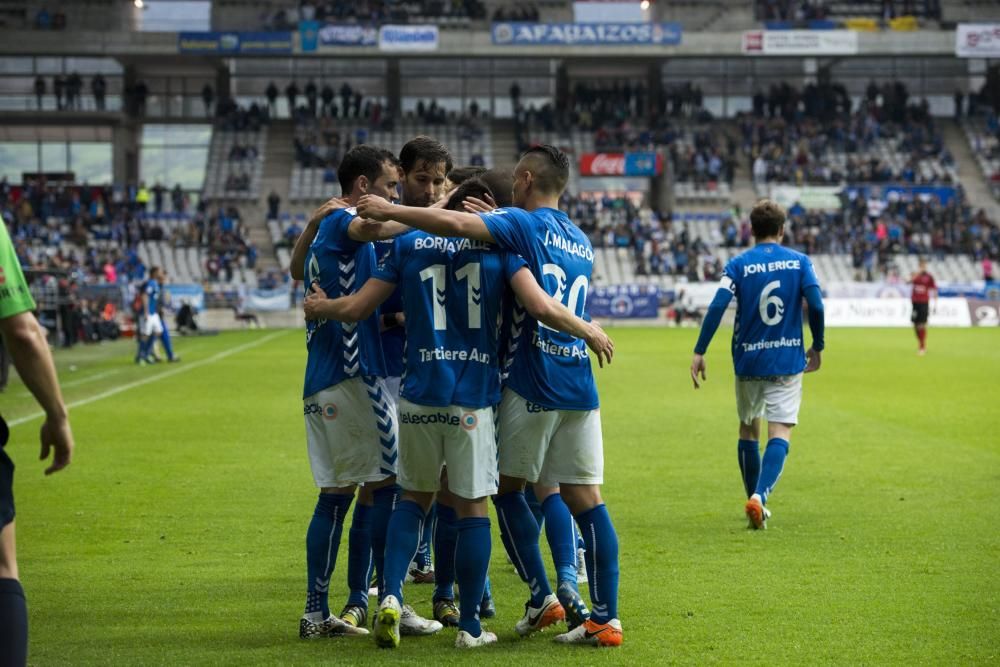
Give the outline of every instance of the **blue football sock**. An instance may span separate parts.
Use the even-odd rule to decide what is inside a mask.
[[[379,593],[381,597],[384,583],[384,559],[387,541],[387,532],[391,514],[396,503],[400,489],[398,485],[394,484],[373,491],[373,503],[371,515],[371,542],[374,568],[378,579]]]
[[[541,534],[544,525],[545,515],[541,504],[538,500],[532,485],[527,485],[525,489],[525,498],[529,508],[538,525],[539,534]]]
[[[140,348],[140,359],[146,359],[151,355],[153,343],[154,341],[152,336],[151,336],[142,341]]]
[[[161,341],[165,352],[168,359],[170,360],[174,359],[174,354],[171,340],[168,327],[164,326],[163,331],[161,337]]]
[[[454,599],[454,585],[456,574],[456,549],[459,521],[455,510],[451,507],[435,502],[436,517],[433,532],[433,541],[435,565],[435,588],[434,599]]]
[[[545,532],[557,573],[557,582],[561,583],[565,581],[572,582],[575,586],[577,575],[576,552],[576,536],[573,519],[567,506],[559,494],[552,494],[544,500],[542,504],[545,520]]]
[[[457,560],[455,567],[460,593],[460,620],[459,627],[474,637],[480,636],[481,632],[479,613],[485,589],[491,549],[491,534],[489,517],[463,518],[458,523],[456,543],[462,554],[462,558]]]
[[[618,616],[619,545],[616,533],[605,505],[602,504],[576,516],[586,545],[586,565],[588,574],[592,609],[591,619],[600,625]]]
[[[756,493],[760,495],[763,503],[767,502],[768,497],[781,475],[784,462],[788,454],[789,448],[788,441],[778,438],[772,438],[768,442],[762,462],[760,475],[756,487]]]
[[[328,494],[320,493],[306,536],[307,566],[308,580],[305,613],[311,615],[313,620],[324,620],[330,615],[328,603],[328,593],[331,575],[335,567],[345,517],[353,499],[353,494]]]
[[[432,564],[432,556],[433,530],[436,517],[436,509],[437,503],[431,505],[431,507],[425,519],[424,526],[418,551],[414,559],[416,566],[422,570],[428,570]]]
[[[497,511],[501,535],[522,578],[528,584],[531,595],[531,606],[536,607],[540,606],[545,597],[552,593],[539,549],[537,524],[534,520],[528,507],[523,492],[518,491],[495,497],[494,503]]]
[[[349,536],[349,543],[347,579],[350,592],[347,604],[368,607],[368,593],[372,563],[371,530],[371,521],[372,507],[358,502],[355,506]]]
[[[756,489],[761,467],[761,459],[758,441],[740,439],[738,442],[738,459],[741,473],[747,497],[752,496]]]
[[[385,549],[384,570],[382,574],[384,594],[380,588],[380,600],[387,595],[393,595],[402,603],[403,599],[402,588],[411,561],[417,549],[425,515],[419,504],[408,500],[400,500],[391,515],[388,527],[388,539]]]

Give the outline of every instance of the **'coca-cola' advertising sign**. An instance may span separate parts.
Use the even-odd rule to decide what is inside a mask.
[[[662,157],[653,152],[638,152],[636,153],[583,153],[580,158],[580,175],[585,176],[655,176],[662,172]]]

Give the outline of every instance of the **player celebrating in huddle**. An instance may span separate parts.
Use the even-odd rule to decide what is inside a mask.
[[[802,373],[819,370],[824,346],[824,310],[818,281],[808,256],[780,246],[784,231],[785,213],[774,201],[761,200],[749,214],[756,246],[727,263],[719,288],[706,314],[689,371],[696,390],[706,378],[705,354],[733,295],[738,300],[732,347],[736,378],[737,412],[740,420],[738,458],[747,497],[745,512],[753,529],[765,528],[770,512],[766,507],[767,500],[781,474],[788,451],[791,429],[797,423],[802,391]],[[807,300],[813,345],[806,353],[802,339],[802,297]],[[762,461],[758,443],[761,416],[768,420],[768,444]]]
[[[385,367],[376,317],[371,317],[352,325],[317,320],[306,323],[308,356],[303,396],[309,456],[315,483],[321,490],[306,537],[308,588],[305,612],[300,622],[300,637],[309,638],[340,635],[367,634],[367,630],[330,615],[328,593],[344,522],[357,485],[362,485],[359,502],[371,507],[371,543],[383,542],[395,496],[396,410],[384,381]],[[354,208],[343,208],[334,200],[318,210],[297,242],[292,260],[293,276],[304,274],[308,285],[315,283],[335,296],[352,293],[366,281],[376,265],[372,240],[406,231],[401,225],[377,225],[359,219]],[[395,157],[386,150],[360,144],[345,154],[338,171],[342,191],[349,206],[366,194],[387,199],[396,195],[398,169]],[[364,559],[360,590],[352,589],[348,604],[367,605],[369,549],[349,556]],[[412,614],[406,614],[406,629],[416,634],[438,631],[440,624],[429,624]],[[381,548],[375,554],[377,572],[382,573]]]
[[[927,260],[922,257],[919,261],[919,271],[910,278],[909,282],[912,286],[911,298],[912,310],[911,319],[918,342],[918,355],[923,356],[926,352],[927,323],[929,318],[930,304],[932,297],[936,306],[937,292],[936,282],[933,277],[927,270]]]
[[[568,632],[555,638],[560,642],[615,646],[622,644],[622,632],[617,609],[618,585],[618,539],[599,490],[603,480],[603,444],[597,393],[585,342],[553,330],[527,315],[516,323],[516,351],[499,411],[500,445],[499,449],[500,487],[495,503],[501,524],[501,534],[520,574],[532,592],[523,618],[515,626],[524,636],[561,620],[566,612],[549,585],[538,543],[538,526],[524,498],[525,479],[549,488],[560,487],[562,498],[551,507],[567,506],[576,518],[585,539],[593,614]],[[455,211],[390,206],[374,197],[359,200],[359,214],[378,220],[394,220],[439,236],[465,238],[493,243],[524,258],[535,278],[557,301],[564,302],[575,315],[583,315],[593,266],[593,251],[588,238],[557,206],[569,178],[568,157],[553,146],[537,146],[526,152],[514,170],[513,202],[518,208],[504,208],[480,215]],[[576,547],[568,511],[563,510],[565,528],[553,532],[567,536],[568,550],[575,555]],[[559,591],[572,607],[577,607],[573,588]]]

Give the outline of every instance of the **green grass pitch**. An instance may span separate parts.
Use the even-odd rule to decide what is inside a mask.
[[[537,664],[995,664],[1000,654],[1000,537],[995,515],[1000,501],[1000,331],[931,329],[927,357],[915,357],[915,339],[909,330],[830,330],[822,371],[806,378],[803,406],[783,477],[770,503],[774,515],[766,532],[747,531],[736,454],[737,433],[727,333],[721,331],[708,357],[708,384],[695,393],[687,373],[695,330],[613,328],[618,354],[611,368],[598,372],[604,421],[607,501],[621,541],[621,611],[626,643],[618,651],[554,646],[549,633],[520,641],[512,630],[526,596],[495,535],[492,575],[500,615],[490,623],[502,642],[475,654],[456,654],[453,632],[405,641],[395,654],[378,651],[371,640],[300,641],[296,635],[305,589],[304,537],[315,496],[306,458],[299,396],[305,351],[301,331],[257,331],[177,341],[183,364],[136,369],[129,342],[56,354],[68,402],[78,447],[72,467],[47,479],[36,459],[38,418],[14,426],[9,450],[17,464],[18,540],[22,578],[30,605],[32,665]],[[16,380],[0,399],[7,420],[28,418],[37,408]],[[338,611],[346,596],[346,530],[330,603]],[[429,615],[430,586],[407,586],[407,602]]]

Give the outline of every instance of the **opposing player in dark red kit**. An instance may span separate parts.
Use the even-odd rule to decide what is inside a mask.
[[[912,276],[909,282],[912,286],[912,292],[911,296],[912,306],[911,320],[919,343],[918,355],[923,356],[926,352],[927,325],[930,308],[930,302],[932,294],[936,305],[937,295],[937,288],[934,278],[927,270],[927,263],[925,259],[919,259],[919,272]]]

